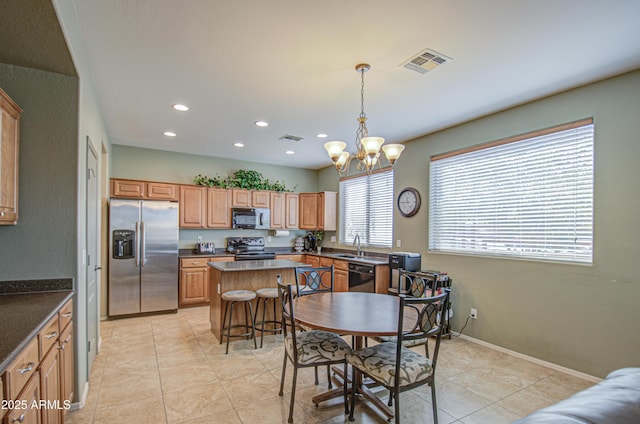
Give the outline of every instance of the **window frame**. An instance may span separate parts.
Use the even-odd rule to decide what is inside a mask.
[[[448,152],[431,156],[429,174],[429,226],[428,249],[430,253],[458,254],[485,257],[534,261],[546,261],[582,265],[592,265],[594,252],[594,217],[595,129],[592,117],[548,128]],[[577,152],[575,163],[589,164],[586,173],[581,169],[575,171],[575,187],[579,187],[580,182],[588,182],[587,191],[582,190],[580,196],[576,194],[572,207],[583,217],[573,222],[573,227],[567,225],[566,229],[574,232],[574,243],[571,249],[565,248],[572,245],[566,243],[562,246],[565,250],[545,244],[547,237],[555,234],[549,230],[535,233],[545,240],[531,249],[526,248],[527,243],[520,239],[511,251],[503,246],[498,248],[499,243],[509,238],[504,235],[515,234],[519,231],[503,229],[514,222],[505,220],[505,227],[496,226],[490,237],[485,234],[481,237],[462,231],[461,233],[465,241],[457,243],[451,237],[447,241],[444,236],[437,240],[435,238],[447,228],[455,228],[456,224],[446,223],[437,228],[435,221],[444,219],[436,210],[439,201],[434,199],[435,195],[442,198],[442,194],[434,186],[442,182],[434,183],[434,162],[465,155],[460,161],[471,159],[478,161],[482,159],[482,155],[493,155],[489,160],[495,162],[503,160],[516,149],[521,149],[528,144],[534,146],[539,154],[555,140],[559,139],[564,131],[585,129],[590,137],[586,138],[586,147],[580,156]],[[496,209],[512,207],[513,200],[525,197],[522,193],[528,193],[525,188],[517,191],[518,195],[514,196],[495,195]],[[461,218],[471,222],[493,216],[485,212],[473,212]],[[547,211],[549,205],[538,205],[533,210],[536,217],[554,216]],[[519,210],[517,215],[519,225],[527,225],[527,213]],[[526,187],[522,181],[526,180],[524,172],[508,180]],[[545,168],[534,160],[525,162],[537,166],[543,172]],[[491,148],[500,149],[501,145],[506,147],[502,152],[485,152]],[[455,209],[456,213],[474,209],[466,205],[461,209]],[[496,211],[493,220],[500,223],[499,215]],[[521,146],[505,146],[518,142],[523,142]],[[572,143],[578,145],[579,141],[574,135]],[[500,184],[488,185],[488,189],[494,188]],[[578,243],[586,240],[587,244],[582,246]],[[568,188],[563,191],[557,193],[569,193]],[[541,176],[554,174],[542,172]],[[479,183],[472,188],[479,189]],[[571,237],[565,234],[565,241]],[[485,247],[478,248],[485,241]],[[452,176],[450,181],[458,181]],[[480,199],[490,199],[489,195]],[[458,164],[462,169],[465,164]],[[537,148],[535,142],[541,143]],[[454,210],[450,205],[448,211]],[[450,199],[455,197],[450,193]],[[492,248],[491,242],[496,243]],[[481,175],[484,171],[477,171]],[[496,203],[508,199],[503,203]]]

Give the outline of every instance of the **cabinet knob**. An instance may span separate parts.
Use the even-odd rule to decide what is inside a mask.
[[[23,423],[23,422],[25,418],[25,414],[23,413],[18,417],[13,419],[12,422],[14,423],[16,422]]]
[[[3,210],[1,213],[0,211],[0,217],[4,217],[5,213]]]
[[[35,363],[33,362],[29,362],[27,365],[27,367],[19,370],[19,374],[22,375],[29,372],[35,367]]]

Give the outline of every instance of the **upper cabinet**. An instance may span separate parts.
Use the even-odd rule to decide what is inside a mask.
[[[179,188],[180,197],[179,206],[179,224],[180,228],[231,228],[230,211],[230,194],[226,189],[212,188],[190,185],[181,185]]]
[[[158,200],[178,201],[179,194],[178,191],[178,185],[165,183],[118,179],[111,179],[111,197]]]
[[[270,208],[270,197],[271,191],[236,189],[231,189],[231,207],[237,207]]]
[[[299,229],[299,195],[296,193],[285,193],[285,220],[284,227],[287,229]]]
[[[0,141],[0,225],[16,225],[18,217],[18,158],[19,136],[19,123],[21,110],[13,100],[0,88],[0,128],[1,126]]]
[[[316,193],[299,193],[299,228],[302,229],[331,231],[335,231],[337,226],[336,208],[337,204],[337,193],[328,191]]]

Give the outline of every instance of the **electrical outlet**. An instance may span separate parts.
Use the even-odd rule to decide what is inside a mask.
[[[202,236],[197,236],[197,242],[200,243],[202,242],[203,238]]]
[[[336,240],[336,236],[331,236],[330,241],[330,242],[335,243],[336,243],[337,239]]]
[[[401,247],[402,243],[400,239],[397,239],[397,243],[396,241],[397,247]]]
[[[470,318],[473,319],[477,319],[478,313],[477,309],[475,308],[471,308],[470,313]]]
[[[271,235],[267,236],[267,242],[271,242],[271,236],[269,236]]]

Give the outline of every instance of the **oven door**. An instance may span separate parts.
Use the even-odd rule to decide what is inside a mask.
[[[349,263],[349,291],[375,293],[375,269],[373,265]]]

